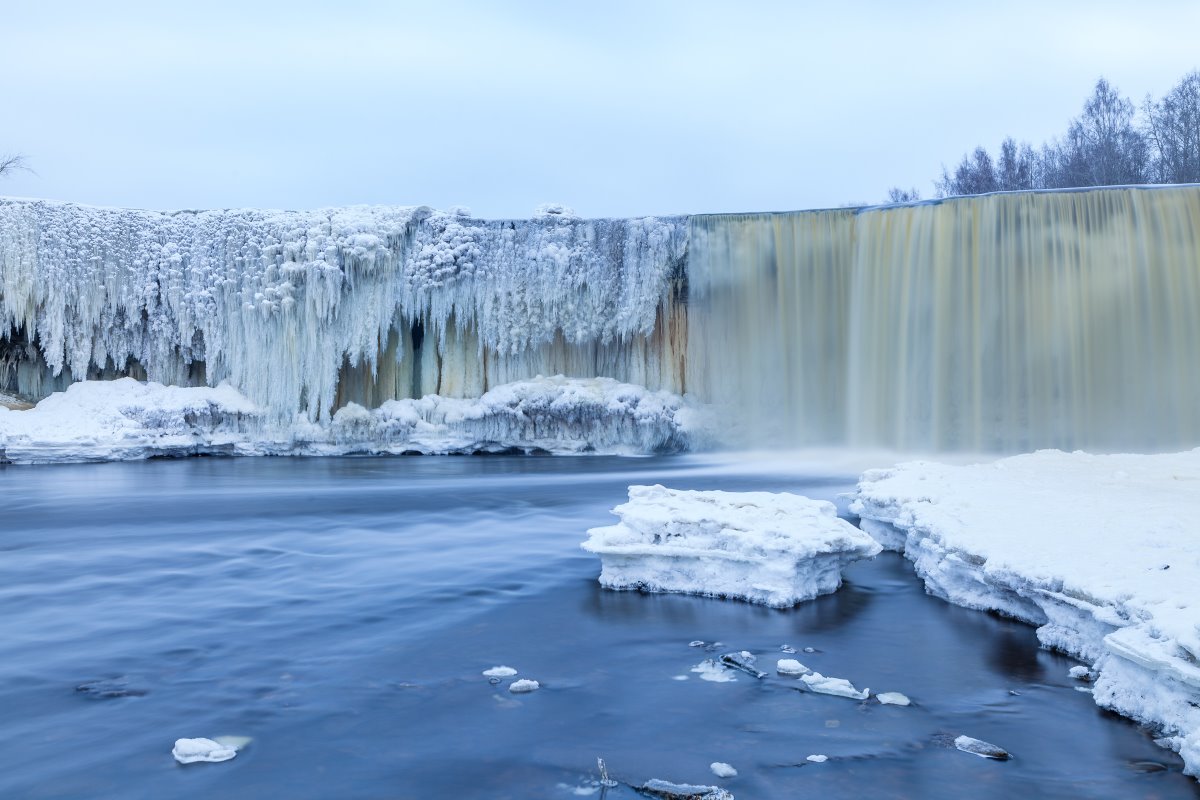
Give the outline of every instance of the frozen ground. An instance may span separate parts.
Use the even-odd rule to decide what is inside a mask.
[[[569,379],[559,376],[501,385],[476,400],[444,398],[434,395],[415,400],[390,401],[372,411],[353,404],[339,410],[330,423],[313,423],[299,415],[289,424],[280,424],[231,386],[182,388],[125,379],[76,383],[23,412],[0,407],[0,462],[41,463],[143,459],[152,457],[209,454],[242,455],[333,455],[353,453],[457,453],[515,451],[628,454],[679,452],[688,448],[701,428],[702,414],[677,396],[607,379]]]
[[[841,570],[853,561],[878,554],[881,547],[853,526],[838,518],[834,504],[787,493],[703,491],[680,491],[658,486],[630,486],[629,501],[612,510],[622,521],[616,525],[591,529],[583,548],[602,557],[601,584],[608,588],[684,593],[741,599],[784,608],[835,590],[841,585]]]
[[[862,517],[862,527],[887,547],[905,552],[931,593],[965,607],[995,611],[1035,624],[1042,644],[1086,660],[1096,676],[1093,695],[1098,704],[1160,730],[1160,743],[1181,754],[1191,775],[1200,772],[1200,450],[1170,455],[1096,455],[1043,451],[970,467],[917,462],[863,474],[851,510]]]

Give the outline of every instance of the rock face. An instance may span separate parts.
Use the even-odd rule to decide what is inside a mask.
[[[1200,591],[1200,543],[1195,522],[1200,516],[1200,449],[1185,453],[1156,455],[1098,455],[1045,451],[967,467],[918,462],[863,474],[851,510],[861,516],[863,529],[911,560],[930,593],[961,606],[998,612],[1035,625],[1041,643],[1093,665],[1079,673],[1094,677],[1093,695],[1097,704],[1163,731],[1159,742],[1182,755],[1187,774],[1200,775]]]
[[[612,510],[622,521],[616,525],[591,529],[583,548],[602,557],[601,584],[608,588],[695,594],[738,599],[784,608],[835,590],[841,585],[841,570],[852,561],[876,555],[882,549],[875,541],[837,516],[833,504],[796,495],[759,492],[683,491],[657,486],[630,486],[629,501]]]

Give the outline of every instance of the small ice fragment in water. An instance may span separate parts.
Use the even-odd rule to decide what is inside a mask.
[[[1073,667],[1069,670],[1069,677],[1079,680],[1091,680],[1091,673],[1088,667],[1080,665]]]
[[[954,745],[958,750],[986,758],[998,760],[1007,760],[1011,758],[1011,754],[996,745],[960,734],[954,741]]]
[[[787,654],[794,654],[797,652],[795,648],[787,644],[785,644],[780,647],[780,652]]]
[[[540,683],[535,680],[521,679],[510,684],[508,688],[510,692],[515,694],[532,692],[540,689]]]
[[[864,700],[868,698],[870,693],[869,688],[861,691],[856,690],[850,682],[844,679],[823,676],[819,671],[811,674],[801,676],[801,680],[814,692],[853,699]]]
[[[736,677],[727,669],[713,659],[707,659],[691,669],[691,672],[699,674],[702,680],[714,682],[729,682],[736,681]]]
[[[1088,687],[1078,686],[1073,688],[1078,692],[1089,693],[1089,694],[1093,693],[1093,689]]]
[[[828,760],[828,756],[821,754],[808,755],[806,760],[810,762],[817,763],[823,763]]]
[[[672,680],[679,681],[685,681],[689,680],[689,676],[681,674],[679,675],[672,676]]]
[[[728,653],[721,656],[720,661],[725,665],[744,672],[756,678],[762,679],[767,674],[758,670],[753,666],[756,662],[756,657],[748,651],[742,651],[738,653]]]
[[[507,666],[497,666],[483,671],[483,676],[491,678],[502,678],[514,676],[518,674],[518,670]]]
[[[817,652],[815,648],[811,647],[806,647],[802,649],[806,653],[813,653]]]
[[[734,800],[734,796],[726,790],[716,786],[681,784],[676,784],[657,779],[648,780],[639,790],[643,793],[666,800]]]
[[[184,764],[199,762],[210,762],[215,763],[233,759],[236,755],[236,748],[224,745],[208,738],[184,738],[176,740],[171,754],[179,763]]]
[[[877,700],[882,704],[889,704],[903,706],[908,706],[911,702],[909,698],[902,693],[894,692],[883,692],[876,695]]]
[[[798,661],[793,659],[781,659],[777,661],[777,672],[782,675],[802,675],[810,671],[807,667]]]
[[[689,643],[689,647],[703,647],[706,643],[702,640],[694,640]]]
[[[738,772],[734,767],[727,763],[721,762],[713,762],[710,766],[711,771],[719,778],[728,778],[736,776]]]

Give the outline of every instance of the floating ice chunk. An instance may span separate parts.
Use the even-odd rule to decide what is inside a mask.
[[[954,745],[958,750],[986,758],[998,760],[1008,760],[1012,755],[1002,748],[990,743],[960,734],[954,741]]]
[[[797,660],[791,659],[779,659],[777,662],[777,672],[780,674],[794,676],[802,675],[811,671],[807,667]]]
[[[732,672],[714,659],[707,659],[691,669],[691,672],[698,673],[702,680],[713,682],[731,682],[736,681],[736,677],[732,673]]]
[[[804,647],[803,652],[810,654],[818,652],[815,648],[811,647]]]
[[[200,762],[221,762],[229,760],[235,757],[238,749],[207,738],[184,738],[176,740],[171,754],[179,763],[186,764]]]
[[[909,706],[911,703],[910,699],[904,694],[896,692],[883,692],[875,695],[877,700],[882,704],[886,704],[904,706]]]
[[[529,693],[540,689],[540,684],[537,680],[522,679],[515,681],[509,685],[508,690],[512,693],[516,694]]]
[[[504,678],[514,676],[518,674],[518,670],[507,666],[501,665],[483,671],[483,676],[493,678]]]
[[[677,784],[657,779],[651,779],[644,784],[639,789],[642,793],[667,800],[734,800],[734,796],[722,788],[715,786],[684,784]]]
[[[1079,692],[1092,694],[1094,691],[1091,687],[1077,686],[1073,687],[1075,691]]]
[[[703,647],[706,643],[702,640],[694,640],[689,643],[689,647]]]
[[[714,762],[709,766],[713,774],[720,778],[730,778],[738,775],[738,771],[734,767],[727,763],[721,762]]]
[[[787,654],[794,654],[798,651],[793,647],[787,644],[785,644],[780,647],[780,652]]]
[[[828,760],[828,756],[821,754],[815,754],[807,756],[806,760],[810,762],[817,763],[823,763]]]
[[[685,681],[689,680],[689,676],[681,674],[672,676],[672,680],[679,681]]]
[[[731,668],[736,669],[759,679],[766,677],[766,673],[759,670],[754,666],[757,660],[755,656],[747,651],[739,651],[741,652],[723,654],[720,658],[721,663]]]
[[[591,529],[582,549],[598,554],[602,561],[601,584],[608,588],[687,593],[744,600],[784,608],[839,588],[842,568],[856,560],[876,555],[882,549],[873,539],[837,516],[833,504],[796,495],[759,492],[685,491],[656,486],[630,486],[629,501],[612,510],[622,520],[619,524]]]
[[[1068,673],[1069,677],[1079,680],[1092,680],[1092,675],[1091,670],[1086,666],[1080,665],[1071,668]]]
[[[865,689],[861,691],[856,690],[848,680],[840,678],[827,677],[818,672],[801,676],[801,680],[814,692],[853,699],[864,700],[868,698],[871,690]]]

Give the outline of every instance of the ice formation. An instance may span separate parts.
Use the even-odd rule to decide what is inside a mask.
[[[499,386],[475,400],[437,397],[391,401],[370,412],[354,404],[341,409],[331,421],[312,423],[299,416],[289,423],[278,422],[225,383],[215,388],[166,386],[127,379],[76,383],[42,401],[32,410],[13,411],[0,407],[0,462],[29,463],[135,459],[202,454],[247,455],[329,455],[353,453],[458,453],[542,450],[557,453],[657,453],[685,450],[698,427],[696,411],[675,396],[605,379],[573,380],[559,376]]]
[[[519,673],[516,669],[506,666],[497,666],[483,671],[482,675],[486,677],[504,678],[509,677],[513,677]]]
[[[851,509],[862,517],[862,528],[911,560],[931,593],[965,607],[999,612],[1037,626],[1039,642],[1091,664],[1096,703],[1161,731],[1161,742],[1182,755],[1188,774],[1200,774],[1200,551],[1196,520],[1200,517],[1200,451],[1158,455],[1097,455],[1044,451],[966,467],[917,462],[864,474]]]
[[[910,699],[904,694],[896,692],[882,692],[875,695],[879,703],[886,705],[909,706],[911,703]]]
[[[185,764],[201,762],[221,762],[229,760],[235,757],[238,749],[207,738],[184,738],[176,740],[171,754],[180,763]]]
[[[818,672],[812,672],[801,676],[800,680],[804,682],[813,692],[852,699],[865,700],[870,696],[870,689],[859,691],[846,679],[824,676]]]
[[[521,679],[510,684],[508,688],[509,692],[516,694],[521,694],[534,692],[540,688],[540,684],[537,680]]]
[[[677,784],[658,779],[653,779],[648,781],[639,788],[642,793],[665,800],[734,800],[734,795],[719,787],[703,785],[683,784]]]
[[[720,778],[728,778],[738,776],[738,771],[731,765],[724,762],[714,762],[709,766],[714,775]]]
[[[853,561],[877,554],[881,549],[871,538],[837,516],[833,504],[796,495],[759,492],[683,491],[657,486],[630,486],[629,501],[612,510],[622,521],[616,525],[591,529],[583,548],[602,557],[601,584],[608,588],[685,593],[741,599],[784,608],[839,588],[842,568]]]
[[[484,221],[418,207],[357,207],[300,212],[250,210],[157,212],[80,206],[46,201],[0,199],[0,388],[40,398],[74,380],[127,374],[173,385],[230,383],[271,416],[290,421],[298,411],[316,422],[347,400],[381,401],[428,394],[476,397],[496,385],[562,371],[581,377],[605,376],[665,387],[675,385],[658,377],[660,341],[649,341],[685,256],[686,228],[682,219],[581,220],[560,209],[529,221]]]
[[[807,667],[797,660],[793,659],[779,659],[777,662],[777,672],[782,675],[795,676],[802,675],[810,671]]]
[[[828,756],[821,754],[813,754],[806,757],[806,760],[813,763],[823,763],[828,760]]]
[[[997,760],[1008,760],[1012,755],[1002,748],[990,743],[960,734],[954,741],[956,749],[985,758]]]

